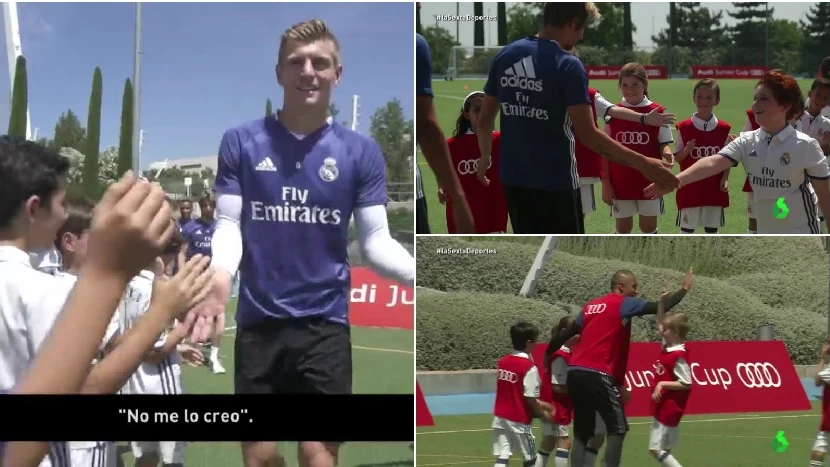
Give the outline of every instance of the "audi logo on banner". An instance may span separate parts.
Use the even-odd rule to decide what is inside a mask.
[[[511,383],[518,383],[518,376],[516,373],[506,370],[498,370],[498,380],[505,381]]]
[[[585,315],[590,315],[599,314],[605,311],[607,306],[605,303],[595,304],[594,304],[586,306]]]
[[[618,132],[615,136],[616,141],[620,142],[622,144],[631,144],[644,145],[650,143],[650,138],[648,132]]]
[[[736,370],[738,377],[747,388],[777,388],[781,386],[781,377],[776,368],[770,363],[754,362],[756,363],[737,363]]]
[[[721,148],[716,146],[707,146],[705,147],[695,147],[693,151],[692,149],[691,156],[694,159],[700,159],[704,157],[707,157],[715,155],[719,152]]]
[[[457,165],[458,173],[462,175],[466,175],[475,174],[477,170],[479,159],[475,159],[471,160],[467,160],[461,161]],[[492,166],[492,157],[488,166],[488,171]]]

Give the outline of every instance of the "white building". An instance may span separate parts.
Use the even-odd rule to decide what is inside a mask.
[[[206,169],[211,169],[216,175],[218,162],[218,156],[208,156],[191,158],[171,159],[164,161],[154,162],[150,164],[150,170],[157,171],[165,167],[169,168],[176,167],[182,170],[186,173],[199,174]]]

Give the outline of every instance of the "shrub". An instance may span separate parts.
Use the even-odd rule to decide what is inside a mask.
[[[786,342],[793,360],[799,364],[812,364],[819,346],[827,333],[828,259],[819,240],[811,238],[631,238],[627,239],[567,238],[559,244],[539,282],[533,299],[517,297],[540,243],[539,238],[510,242],[507,237],[474,242],[448,237],[418,238],[418,285],[451,293],[418,295],[418,368],[425,370],[457,370],[492,367],[493,360],[510,350],[507,328],[521,318],[540,324],[545,334],[562,314],[579,310],[584,303],[609,291],[611,274],[618,269],[631,269],[637,276],[642,298],[655,300],[663,290],[678,290],[691,258],[703,261],[710,276],[701,273],[695,260],[695,282],[692,291],[674,310],[688,312],[692,325],[691,340],[755,340],[758,325],[776,324],[776,337]],[[634,340],[654,340],[658,339],[653,317],[634,320],[633,335]],[[467,248],[492,250],[486,254],[461,254]],[[559,247],[582,254],[578,255],[561,252]],[[442,254],[438,249],[453,250]]]

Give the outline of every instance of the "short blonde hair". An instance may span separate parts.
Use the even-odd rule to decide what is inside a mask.
[[[340,49],[338,41],[331,29],[321,19],[315,19],[299,23],[292,26],[285,31],[281,38],[278,54],[278,61],[282,61],[285,46],[288,41],[292,41],[306,44],[326,40],[331,41],[334,45],[335,54],[334,59],[335,65],[339,64],[339,53]]]
[[[681,312],[674,312],[666,314],[662,323],[664,328],[677,334],[681,339],[685,339],[690,330],[690,323],[686,314]]]

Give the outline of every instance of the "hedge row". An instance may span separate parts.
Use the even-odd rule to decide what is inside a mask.
[[[459,370],[492,367],[496,359],[510,348],[507,328],[521,318],[538,324],[546,333],[565,312],[575,312],[587,301],[607,292],[611,275],[616,269],[630,269],[636,273],[642,298],[655,299],[665,289],[675,290],[681,285],[687,262],[674,264],[667,257],[661,260],[667,268],[659,268],[622,260],[573,255],[557,250],[539,282],[536,295],[530,301],[516,296],[537,251],[537,245],[500,241],[472,242],[446,237],[418,238],[418,285],[452,293],[418,295],[417,327],[418,369],[423,370]],[[814,238],[738,238],[721,238],[707,245],[690,238],[686,242],[697,241],[699,248],[716,248],[725,266],[719,269],[722,279],[703,276],[697,267],[694,289],[675,310],[689,313],[693,327],[690,340],[755,339],[758,325],[775,323],[777,337],[785,341],[795,362],[801,364],[812,364],[827,329],[828,264],[823,248]],[[655,340],[657,336],[653,318],[635,319],[634,336],[636,340]],[[491,254],[442,254],[438,250],[468,248],[493,249]],[[654,248],[636,237],[630,245],[631,250]],[[562,246],[592,251],[577,243],[583,239],[566,239]],[[615,251],[625,251],[617,244],[614,250],[598,243],[592,247]],[[665,245],[676,246],[679,240],[669,239]],[[698,254],[690,246],[685,255]],[[653,242],[662,238],[644,239]]]

